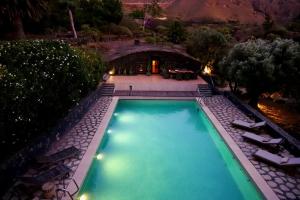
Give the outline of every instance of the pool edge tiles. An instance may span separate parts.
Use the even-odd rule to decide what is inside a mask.
[[[103,137],[105,133],[105,131],[107,127],[108,126],[114,111],[118,103],[119,99],[118,97],[113,97],[112,101],[109,106],[107,111],[94,136],[94,137],[88,147],[80,163],[73,176],[73,178],[80,188],[84,182],[86,176],[88,172],[93,161],[93,159],[96,154],[98,148],[101,143]],[[71,182],[70,183],[67,188],[67,190],[71,193],[75,191],[77,189],[75,184]],[[65,196],[64,195],[63,200],[69,200],[69,198]],[[78,193],[77,193],[75,197],[77,197]]]
[[[242,151],[234,141],[221,124],[214,115],[205,104],[200,103],[197,101],[199,105],[202,109],[211,123],[215,128],[219,134],[223,139],[225,143],[235,156],[244,170],[257,188],[261,193],[265,199],[270,200],[279,200],[278,196],[275,193],[270,187],[267,183],[258,172],[247,157],[246,157]]]

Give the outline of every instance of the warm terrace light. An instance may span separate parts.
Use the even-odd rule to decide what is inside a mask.
[[[110,129],[109,128],[107,132],[108,134],[112,133],[112,130]]]
[[[162,20],[167,20],[169,18],[165,17],[158,17],[155,19]]]
[[[211,75],[212,70],[209,66],[205,66],[204,71],[203,69],[203,74]]]
[[[109,71],[109,75],[114,75],[115,74],[115,70],[113,69]]]
[[[102,160],[104,156],[101,152],[100,154],[99,154],[96,156],[97,160]]]
[[[112,115],[117,116],[118,116],[118,113],[115,113]]]
[[[87,196],[88,195],[84,194],[80,196],[79,200],[88,200]]]

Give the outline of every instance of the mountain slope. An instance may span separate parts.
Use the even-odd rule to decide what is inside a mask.
[[[269,14],[277,21],[286,21],[299,15],[300,13],[300,0],[176,0],[166,9],[169,16],[178,17],[182,18],[184,20],[201,21],[205,20],[228,21],[238,21],[241,23],[261,23],[264,21],[264,17],[265,13]]]

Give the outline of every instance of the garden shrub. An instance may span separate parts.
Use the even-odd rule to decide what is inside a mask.
[[[153,44],[157,41],[156,40],[154,37],[148,36],[149,37],[145,37],[145,41],[148,43]]]
[[[103,66],[100,58],[93,54],[89,54],[79,50],[73,49],[67,44],[63,42],[49,41],[19,41],[17,42],[0,42],[0,129],[1,131],[0,140],[2,148],[7,150],[1,153],[3,159],[15,152],[43,133],[48,132],[57,122],[61,118],[66,115],[69,109],[73,106],[93,88],[97,85],[103,70]]]
[[[191,78],[191,74],[189,73],[184,73],[183,75],[183,79],[186,80],[190,80]]]
[[[137,22],[132,19],[128,17],[123,17],[123,18],[119,25],[125,27],[127,27],[130,31],[134,33],[138,33],[142,31],[142,26],[137,23]]]
[[[182,80],[183,78],[183,74],[181,73],[176,73],[176,78],[175,76],[176,80]]]
[[[145,14],[144,10],[134,9],[136,10],[134,10],[130,13],[129,14],[130,17],[134,19],[144,19]]]
[[[109,31],[109,33],[121,36],[121,35],[125,35],[129,37],[133,37],[133,35],[132,31],[128,28],[127,27],[114,24],[110,24],[109,26],[103,26],[101,30],[105,31]]]
[[[101,31],[96,28],[91,27],[87,24],[85,24],[81,26],[81,33],[85,36],[90,38],[95,41],[100,41],[102,40],[102,36],[103,36],[101,32]]]

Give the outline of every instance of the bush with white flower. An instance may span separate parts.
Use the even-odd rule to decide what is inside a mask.
[[[1,153],[2,158],[16,151],[24,146],[29,141],[50,129],[55,125],[59,119],[66,115],[69,109],[74,105],[92,89],[96,87],[104,70],[104,68],[100,57],[72,48],[67,43],[56,41],[47,41],[38,40],[34,41],[26,41],[0,42],[0,140],[0,144],[6,151]]]

